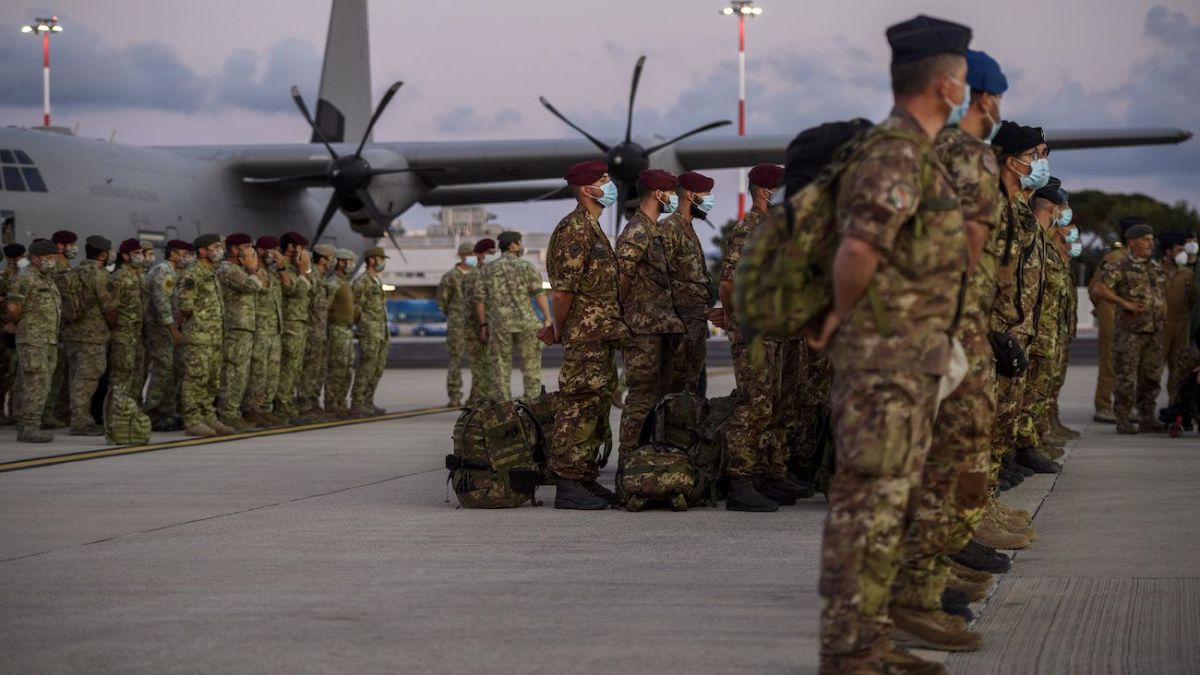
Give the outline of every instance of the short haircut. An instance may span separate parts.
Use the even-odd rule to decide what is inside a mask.
[[[953,75],[956,69],[965,63],[965,57],[961,55],[946,53],[907,63],[891,65],[891,77],[893,94],[899,96],[912,96],[923,93],[936,76],[943,74]]]

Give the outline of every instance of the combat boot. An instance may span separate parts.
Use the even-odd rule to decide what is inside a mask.
[[[983,571],[973,569],[962,564],[955,560],[950,559],[950,568],[951,574],[959,578],[973,583],[990,585],[993,580],[993,574]]]
[[[962,620],[964,626],[968,623],[974,620],[974,614],[970,607],[970,602],[967,596],[961,592],[947,587],[942,593],[941,602],[942,611],[951,616]]]
[[[992,502],[997,510],[1001,513],[1010,518],[1019,520],[1026,524],[1032,523],[1032,515],[1026,511],[1010,506],[998,500],[992,500]]]
[[[1117,420],[1116,425],[1116,433],[1124,435],[1135,435],[1139,433],[1139,429],[1127,419]]]
[[[959,617],[953,617],[939,610],[925,610],[903,607],[891,606],[889,614],[894,625],[893,639],[902,644],[906,643],[914,646],[941,651],[957,652],[976,651],[982,646],[982,635],[971,631],[963,626]]]
[[[364,406],[355,406],[350,409],[348,416],[350,418],[366,418],[374,415],[372,408]]]
[[[56,429],[65,427],[66,425],[63,421],[50,414],[45,414],[42,419],[41,428],[44,429]]]
[[[612,491],[606,488],[595,481],[583,482],[583,487],[592,494],[605,500],[611,506],[616,506],[619,502],[617,495]]]
[[[1019,471],[1003,465],[999,468],[999,476],[1001,480],[1006,482],[1013,486],[1019,485],[1023,481],[1024,477]]]
[[[372,404],[369,406],[374,416],[381,416],[387,414],[386,409]]]
[[[1000,553],[993,548],[973,539],[963,550],[951,556],[952,560],[970,569],[998,574],[1008,572],[1011,568],[1011,560],[1007,555]]]
[[[1032,469],[1023,465],[1016,461],[1016,453],[1014,452],[1011,456],[1007,457],[1005,461],[1009,470],[1020,476],[1022,482],[1024,478],[1025,478],[1034,476],[1036,472]]]
[[[201,422],[193,426],[185,428],[184,432],[186,436],[201,437],[212,437],[217,435],[217,433],[205,423]]]
[[[762,477],[755,480],[755,488],[759,494],[781,506],[790,506],[796,504],[797,498],[775,481],[769,478]]]
[[[1079,439],[1082,435],[1077,431],[1066,426],[1061,420],[1055,417],[1051,421],[1051,428],[1062,437],[1065,437],[1069,440]]]
[[[280,426],[285,422],[284,418],[271,411],[264,411],[259,414],[272,426]]]
[[[889,642],[884,653],[881,658],[885,673],[901,673],[905,675],[945,675],[947,671],[943,664],[925,660]]]
[[[47,431],[31,426],[19,427],[17,441],[27,443],[45,443],[53,441],[54,435]]]
[[[153,420],[151,430],[154,432],[169,432],[180,431],[182,428],[181,420],[177,417],[163,417]]]
[[[607,500],[589,491],[584,484],[579,481],[560,478],[557,482],[557,486],[554,509],[595,510],[602,510],[610,508]]]
[[[726,509],[733,511],[760,512],[773,512],[778,511],[778,504],[757,491],[752,478],[746,477],[731,477],[730,486],[726,501]]]
[[[1051,460],[1061,459],[1065,454],[1065,449],[1058,445],[1042,444],[1037,450]]]
[[[225,418],[219,418],[221,423],[231,428],[236,432],[243,432],[253,428],[250,424],[240,417],[227,417]]]
[[[227,435],[236,433],[238,431],[233,427],[225,424],[215,417],[214,417],[206,421],[207,426],[213,430],[219,435]]]
[[[1138,424],[1138,431],[1142,433],[1157,432],[1163,432],[1167,430],[1167,426],[1160,421],[1152,417],[1143,417]]]
[[[1016,454],[1015,461],[1020,465],[1040,474],[1058,474],[1061,470],[1061,466],[1039,454],[1036,450],[1030,447],[1018,449]]]
[[[259,412],[252,410],[243,412],[242,420],[253,428],[264,428],[270,426],[270,424]]]
[[[815,493],[815,486],[810,482],[800,479],[789,472],[782,477],[772,480],[776,487],[787,493],[797,498],[807,498],[812,497]]]
[[[1111,424],[1118,422],[1114,414],[1110,409],[1105,411],[1098,411],[1094,414],[1093,419],[1094,422]]]
[[[8,426],[12,426],[16,424],[16,420],[12,417],[5,414],[0,413],[0,427]]]
[[[104,428],[94,423],[79,427],[71,427],[68,435],[75,436],[88,436],[92,437],[97,436],[104,436]]]
[[[961,578],[954,574],[951,574],[947,577],[945,586],[946,590],[952,590],[960,592],[965,595],[968,601],[980,601],[986,598],[991,588],[990,580],[986,582],[972,582]]]
[[[1030,542],[1028,538],[1022,535],[1010,532],[997,525],[996,521],[986,515],[974,535],[977,541],[993,548],[1010,550],[1023,549],[1029,546]]]

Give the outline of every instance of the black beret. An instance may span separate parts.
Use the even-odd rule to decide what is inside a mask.
[[[42,256],[57,255],[58,251],[57,246],[54,242],[42,239],[32,243],[29,250],[30,254],[34,256]]]
[[[1052,176],[1044,187],[1040,188],[1034,194],[1035,198],[1045,199],[1057,205],[1061,205],[1067,202],[1067,194],[1061,187],[1061,180]]]
[[[1165,250],[1173,246],[1183,246],[1187,240],[1185,233],[1171,232],[1160,234],[1159,237],[1160,246]]]
[[[202,234],[193,241],[193,245],[195,249],[200,249],[220,242],[220,237],[216,234],[208,233],[210,234]]]
[[[1153,236],[1154,234],[1153,228],[1147,223],[1143,222],[1132,226],[1125,231],[1125,238],[1127,241],[1148,236]]]
[[[1118,223],[1119,229],[1124,233],[1130,228],[1136,225],[1149,223],[1148,219],[1138,216],[1129,216],[1120,219]]]
[[[74,232],[67,230],[59,230],[54,233],[51,238],[51,241],[56,244],[68,244],[77,242],[78,237]]]
[[[173,249],[175,250],[192,251],[194,248],[192,244],[182,240],[177,239],[173,239],[167,242],[166,247],[168,250]]]
[[[1002,121],[1001,126],[991,143],[1005,154],[1014,155],[1023,153],[1045,142],[1044,131],[1039,127],[1033,127],[1023,126],[1011,121]]]
[[[900,65],[943,54],[956,54],[964,56],[972,36],[971,29],[963,25],[923,15],[919,15],[912,19],[889,27],[885,33],[892,50],[892,65]]]
[[[10,258],[16,258],[26,254],[26,248],[23,244],[16,243],[5,245],[3,251],[5,257]]]
[[[826,123],[803,131],[792,140],[786,151],[785,180],[785,191],[788,197],[808,185],[833,158],[837,149],[853,138],[872,127],[872,123],[862,117],[847,121]]]
[[[507,231],[499,233],[498,238],[499,246],[502,251],[506,250],[511,244],[523,241],[521,233],[513,231]]]

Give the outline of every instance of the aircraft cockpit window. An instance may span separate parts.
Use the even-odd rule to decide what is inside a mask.
[[[22,173],[30,191],[33,192],[47,192],[47,188],[37,168],[23,168]]]
[[[0,163],[8,164],[12,164],[16,162],[13,152],[9,150],[0,149]]]
[[[47,186],[39,171],[28,154],[20,150],[0,149],[0,189],[12,191],[48,192]]]
[[[29,165],[33,165],[32,159],[23,151],[19,150],[14,150],[18,164]]]
[[[19,168],[15,166],[3,166],[2,170],[4,189],[8,191],[18,191],[25,192],[26,188]]]

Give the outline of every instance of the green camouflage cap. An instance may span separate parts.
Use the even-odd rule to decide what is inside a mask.
[[[340,248],[336,250],[336,255],[337,259],[342,260],[355,260],[357,256],[354,252],[348,249],[344,248]]]
[[[522,241],[522,237],[521,233],[513,231],[507,231],[499,234],[498,239],[499,247],[502,252],[507,250],[512,243],[517,243]]]
[[[382,247],[373,247],[366,250],[363,255],[364,259],[372,257],[381,258],[388,258]]]
[[[208,233],[210,234],[203,234],[196,238],[193,243],[193,246],[197,249],[203,248],[221,242],[220,237],[216,234]]]
[[[313,252],[322,258],[331,259],[335,258],[337,256],[337,252],[335,248],[328,244],[318,244],[313,247]]]
[[[42,256],[57,255],[58,251],[57,245],[51,241],[47,240],[39,240],[31,244],[29,248],[29,253],[34,256]]]
[[[96,235],[87,237],[85,241],[86,246],[93,249],[103,251],[110,251],[113,247],[112,242],[108,239],[102,236]]]

